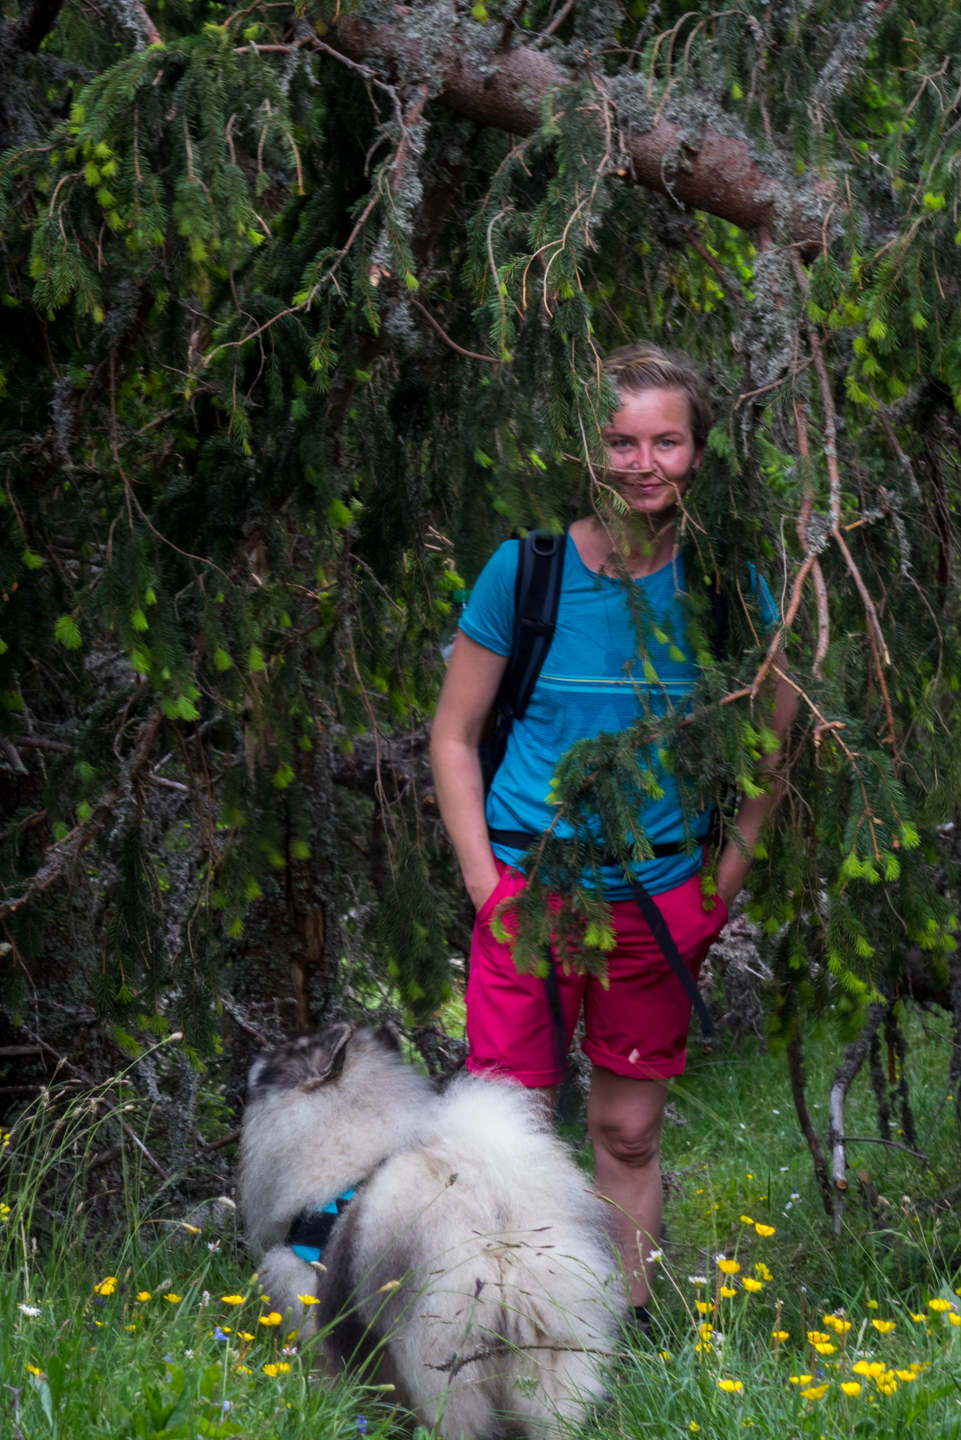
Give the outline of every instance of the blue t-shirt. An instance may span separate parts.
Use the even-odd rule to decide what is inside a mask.
[[[646,701],[653,713],[664,714],[668,705],[683,705],[700,675],[685,634],[683,562],[679,559],[632,583],[642,588],[651,630],[659,629],[667,644],[645,632],[647,659],[657,678],[646,677],[623,581],[589,571],[568,534],[556,630],[525,715],[514,724],[487,800],[486,815],[490,828],[542,833],[556,817],[546,797],[558,759],[578,740],[628,728]],[[469,637],[497,654],[508,656],[512,650],[519,541],[504,542],[482,570],[459,625]],[[639,817],[650,842],[657,844],[685,842],[683,813],[675,779],[660,770],[657,777],[664,796],[644,802]],[[702,867],[700,848],[689,856],[684,853],[658,858],[633,868],[650,893],[657,894],[681,884]],[[604,892],[609,900],[631,899],[631,891],[619,865],[602,868]],[[762,617],[768,625],[778,618],[775,604],[762,577],[758,586]],[[516,862],[523,851],[496,844],[493,853],[507,863]],[[710,823],[707,810],[690,826],[693,835],[704,836]],[[554,833],[569,837],[571,829],[558,823]]]

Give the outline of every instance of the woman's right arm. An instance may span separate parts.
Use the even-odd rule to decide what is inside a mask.
[[[436,795],[441,815],[456,852],[466,887],[476,910],[480,908],[493,891],[499,879],[487,833],[484,791],[478,749],[485,721],[498,691],[509,660],[473,640],[462,630],[458,630],[432,727],[431,757]]]

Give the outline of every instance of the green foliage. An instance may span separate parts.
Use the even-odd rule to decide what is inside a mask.
[[[299,876],[320,873],[310,777],[315,747],[334,769],[360,739],[418,731],[430,714],[442,673],[435,646],[458,590],[514,528],[556,527],[595,505],[618,520],[599,471],[598,426],[615,398],[598,371],[598,351],[641,335],[688,349],[713,375],[719,414],[683,526],[691,589],[685,633],[666,640],[703,665],[693,704],[683,715],[652,705],[628,731],[576,745],[554,776],[559,823],[527,864],[534,882],[516,902],[519,964],[538,965],[548,895],[563,897],[553,921],[571,963],[603,974],[607,915],[589,876],[605,851],[648,854],[637,806],[657,791],[668,752],[688,821],[711,800],[732,836],[734,794],[762,790],[772,741],[767,691],[754,683],[770,646],[747,580],[752,566],[767,578],[787,619],[780,636],[800,695],[783,803],[752,872],[752,913],[765,929],[777,980],[771,1035],[784,1040],[805,1011],[831,1013],[846,1034],[879,984],[896,984],[907,948],[919,946],[939,974],[954,945],[955,913],[939,827],[957,815],[958,591],[956,573],[961,337],[957,292],[958,7],[910,0],[868,19],[853,5],[695,13],[680,6],[576,7],[551,41],[563,76],[526,138],[466,121],[389,69],[366,77],[308,43],[309,19],[270,8],[165,7],[162,44],[136,49],[72,15],[45,42],[50,72],[0,164],[4,323],[1,345],[0,732],[14,744],[36,726],[61,749],[32,786],[24,813],[47,815],[5,851],[7,894],[30,898],[10,919],[20,953],[37,954],[52,892],[31,888],[48,846],[125,845],[106,869],[97,1005],[123,1047],[164,1023],[184,1030],[194,1055],[214,1045],[219,967],[272,887],[293,914]],[[417,786],[394,785],[392,818],[378,767],[370,833],[386,835],[387,861],[369,882],[382,901],[374,949],[410,1010],[429,1014],[446,996],[445,954],[460,943],[437,919],[435,879],[448,862],[441,842],[422,828]],[[755,236],[632,185],[626,135],[648,133],[659,114],[671,114],[695,151],[704,126],[749,139],[777,186],[771,235]],[[180,787],[191,797],[203,843],[161,918],[159,881],[131,815]],[[716,659],[702,576],[734,598],[729,650]],[[824,239],[797,276],[789,260],[796,217],[817,213]],[[506,12],[479,6],[460,22],[468,49],[509,27]],[[808,574],[792,607],[795,576],[813,554],[826,580],[827,630]],[[650,666],[650,620],[633,600],[640,664]],[[513,28],[543,30],[549,7],[538,0]],[[660,165],[667,188],[686,162],[679,150]],[[455,353],[422,318],[425,308],[463,353]],[[123,670],[100,684],[105,654]],[[328,876],[329,912],[345,902]],[[136,736],[156,718],[145,755]]]

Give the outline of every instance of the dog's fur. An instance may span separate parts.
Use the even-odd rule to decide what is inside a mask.
[[[395,1384],[398,1400],[447,1440],[494,1440],[513,1425],[536,1433],[553,1418],[581,1419],[584,1405],[602,1394],[596,1352],[610,1349],[624,1319],[603,1210],[534,1099],[519,1086],[464,1076],[441,1095],[401,1059],[396,1040],[386,1032],[336,1026],[254,1061],[243,1129],[240,1198],[248,1241],[264,1255],[259,1274],[275,1310],[293,1312],[293,1323],[309,1324],[298,1295],[316,1294],[327,1359],[376,1365],[378,1378]],[[322,1257],[326,1273],[316,1271],[282,1244],[290,1222],[302,1209],[321,1205],[352,1187],[358,1194],[337,1221]]]

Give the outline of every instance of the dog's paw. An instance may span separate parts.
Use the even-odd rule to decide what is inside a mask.
[[[282,1315],[285,1332],[293,1329],[309,1334],[313,1332],[317,1317],[318,1274],[308,1263],[298,1257],[289,1246],[276,1245],[267,1252],[261,1263],[258,1273],[263,1296],[268,1297],[270,1309]]]

